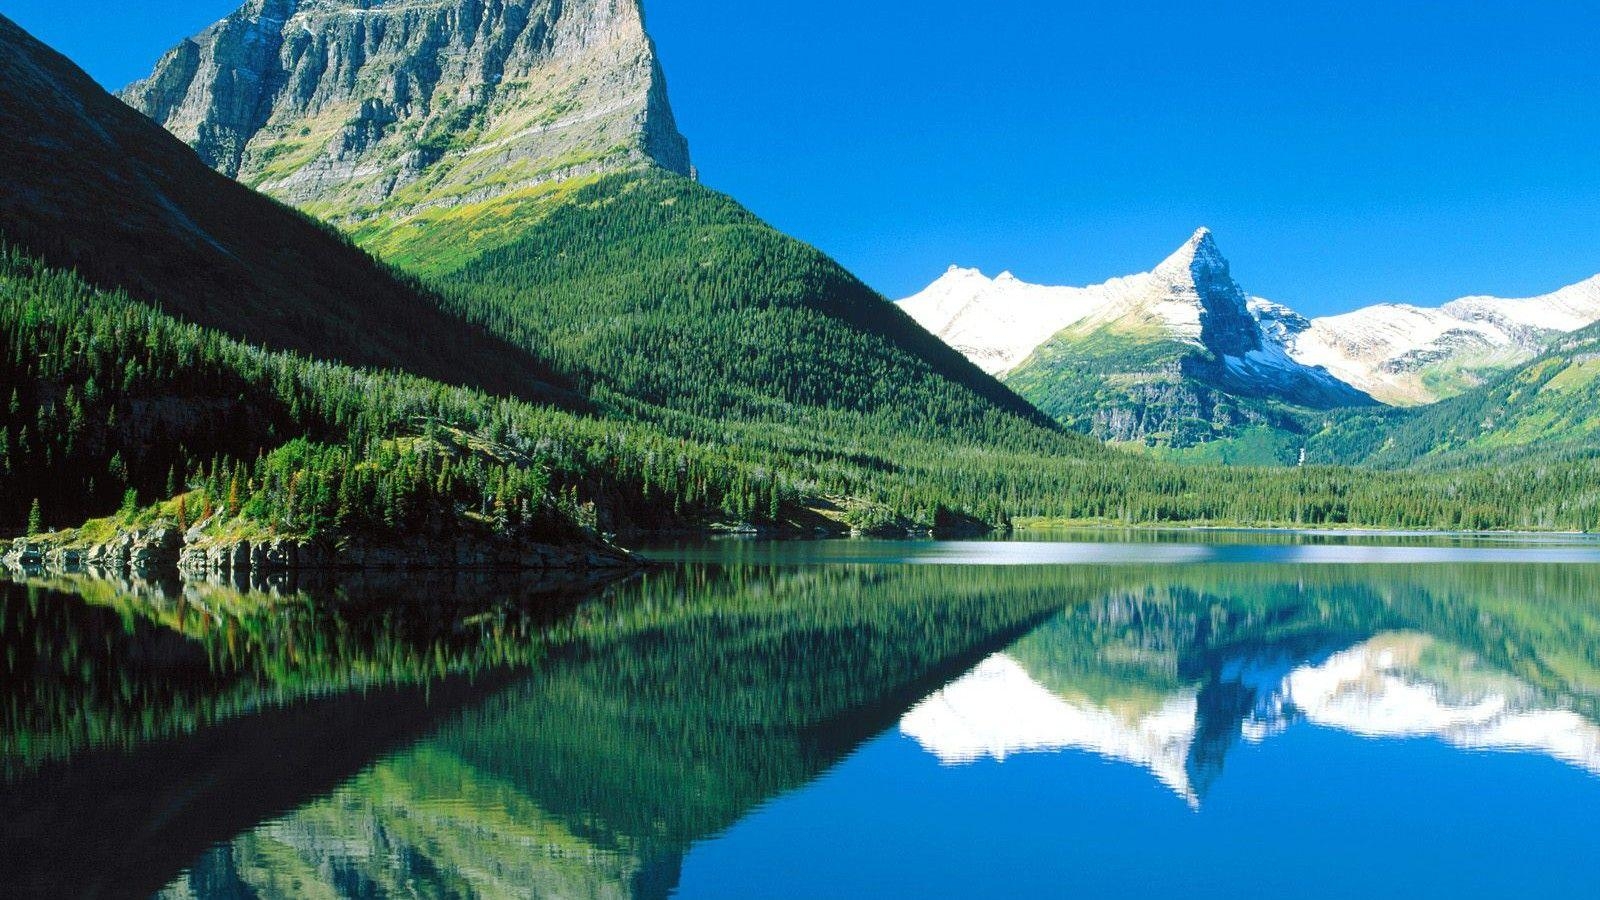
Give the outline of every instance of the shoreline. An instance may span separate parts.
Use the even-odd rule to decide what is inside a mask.
[[[1024,518],[1013,520],[1013,531],[1125,531],[1186,533],[1201,532],[1224,533],[1260,533],[1304,535],[1395,537],[1543,537],[1600,538],[1600,532],[1565,530],[1464,530],[1390,529],[1361,526],[1226,525],[1138,524],[1091,522],[1061,522],[1054,520],[1031,520]]]

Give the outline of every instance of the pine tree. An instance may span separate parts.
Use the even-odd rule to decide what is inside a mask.
[[[28,536],[35,536],[41,534],[43,530],[43,518],[41,504],[39,499],[35,498],[32,502],[28,516],[27,529]]]
[[[241,480],[237,468],[233,473],[230,483],[226,506],[227,518],[232,519],[238,517],[242,511],[241,488]]]

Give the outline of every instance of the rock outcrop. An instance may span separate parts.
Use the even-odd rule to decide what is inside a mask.
[[[421,210],[489,201],[570,177],[654,165],[686,176],[692,173],[687,143],[677,129],[654,45],[646,32],[639,0],[251,0],[241,9],[168,52],[151,76],[124,89],[122,98],[192,145],[212,167],[277,198],[347,226],[377,218],[395,220]]]
[[[451,540],[424,538],[390,540],[347,538],[338,541],[292,538],[217,540],[196,529],[187,535],[166,524],[120,533],[106,541],[88,545],[33,538],[16,539],[0,558],[0,566],[16,571],[99,572],[146,578],[179,575],[188,578],[215,576],[256,576],[289,572],[350,570],[437,571],[562,571],[625,570],[641,565],[633,555],[598,539],[552,544],[504,536],[464,536]]]

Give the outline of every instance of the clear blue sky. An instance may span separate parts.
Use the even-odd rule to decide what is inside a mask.
[[[1600,271],[1600,3],[1497,0],[1296,2],[1071,0],[813,0],[802,4],[717,0],[647,0],[651,29],[661,47],[678,115],[707,183],[730,193],[781,228],[821,246],[892,297],[911,293],[956,262],[1048,283],[1084,283],[1148,268],[1202,224],[1211,225],[1246,289],[1319,314],[1386,299],[1433,303],[1474,291],[1516,295],[1543,292]],[[235,0],[0,0],[0,9],[114,87],[146,72],[166,47],[233,8]]]

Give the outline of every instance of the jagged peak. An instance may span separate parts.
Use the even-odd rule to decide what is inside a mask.
[[[978,267],[964,267],[957,264],[951,264],[942,276],[929,287],[943,283],[978,281],[987,283],[993,281]]]
[[[1218,246],[1212,231],[1207,227],[1202,226],[1194,232],[1188,240],[1156,267],[1155,272],[1166,274],[1196,273],[1197,268],[1227,276],[1228,263]]]
[[[567,179],[651,166],[692,177],[696,173],[668,100],[665,79],[639,0],[247,0],[239,9],[166,55],[151,76],[124,89],[123,99],[195,147],[211,166],[268,194],[343,225],[401,221],[441,208],[482,203]]]

